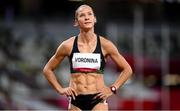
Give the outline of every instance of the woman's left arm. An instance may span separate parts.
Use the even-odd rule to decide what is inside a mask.
[[[119,52],[116,46],[111,42],[107,40],[105,48],[106,47],[105,51],[106,50],[108,55],[108,57],[109,55],[114,62],[115,62],[118,67],[119,71],[120,69],[121,71],[118,77],[114,83],[111,85],[113,86],[117,89],[121,87],[130,77],[132,75],[132,71],[131,67],[125,59]]]
[[[114,93],[113,92],[115,93],[116,90],[120,87],[129,79],[132,74],[132,70],[130,66],[123,56],[121,55],[115,45],[111,42],[103,38],[101,41],[101,42],[103,53],[105,57],[110,56],[115,63],[116,63],[118,67],[121,71],[121,72],[118,77],[112,85],[110,86],[111,88],[110,88],[106,86],[104,88],[103,87],[99,93],[95,98],[103,98],[101,99],[105,100]],[[114,91],[113,91],[112,87],[115,87]]]

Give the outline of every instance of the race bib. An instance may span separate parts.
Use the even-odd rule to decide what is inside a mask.
[[[92,71],[99,70],[100,66],[101,58],[100,60],[101,56],[100,58],[101,55],[100,54],[90,53],[74,53],[73,56],[72,61],[72,65],[74,70],[83,71],[87,72]]]

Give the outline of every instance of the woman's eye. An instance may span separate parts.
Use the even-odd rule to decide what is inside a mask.
[[[92,15],[92,13],[89,13],[89,15]]]
[[[79,17],[83,17],[84,15],[85,14],[80,14]]]

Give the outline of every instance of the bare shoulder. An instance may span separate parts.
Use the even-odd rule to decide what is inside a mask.
[[[104,37],[100,36],[101,45],[102,49],[105,54],[111,54],[117,52],[118,52],[118,51],[117,47],[113,44],[113,42]]]
[[[65,52],[67,56],[68,55],[69,55],[72,49],[75,37],[74,35],[73,37],[71,37],[68,39],[63,41],[58,47],[57,52],[62,51],[60,52]]]
[[[60,44],[60,46],[67,47],[68,48],[72,46],[74,41],[75,36],[74,36],[72,37],[71,37],[68,39],[64,41]]]
[[[106,38],[102,36],[100,36],[100,38],[101,44],[103,48],[109,48],[115,45],[111,42],[111,41]]]

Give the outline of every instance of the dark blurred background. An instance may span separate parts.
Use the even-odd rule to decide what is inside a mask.
[[[180,109],[180,25],[180,16],[179,12],[180,8],[180,0],[0,0],[0,109],[3,110],[11,109],[16,110],[66,110],[68,105],[67,98],[56,93],[42,74],[42,69],[52,55],[55,53],[56,49],[62,41],[67,39],[71,36],[77,35],[79,31],[77,27],[73,27],[74,19],[74,12],[77,7],[82,4],[87,4],[93,7],[98,21],[95,27],[96,33],[106,37],[114,43],[118,48],[120,53],[125,57],[132,67],[134,74],[132,78],[126,82],[124,86],[120,88],[117,95],[113,95],[108,101],[110,109],[123,110],[176,110]],[[69,64],[67,58],[66,58],[56,71],[56,75],[63,86],[68,86],[70,74],[69,69]],[[115,81],[119,73],[114,63],[110,59],[108,61],[105,73],[105,83],[108,85]]]

